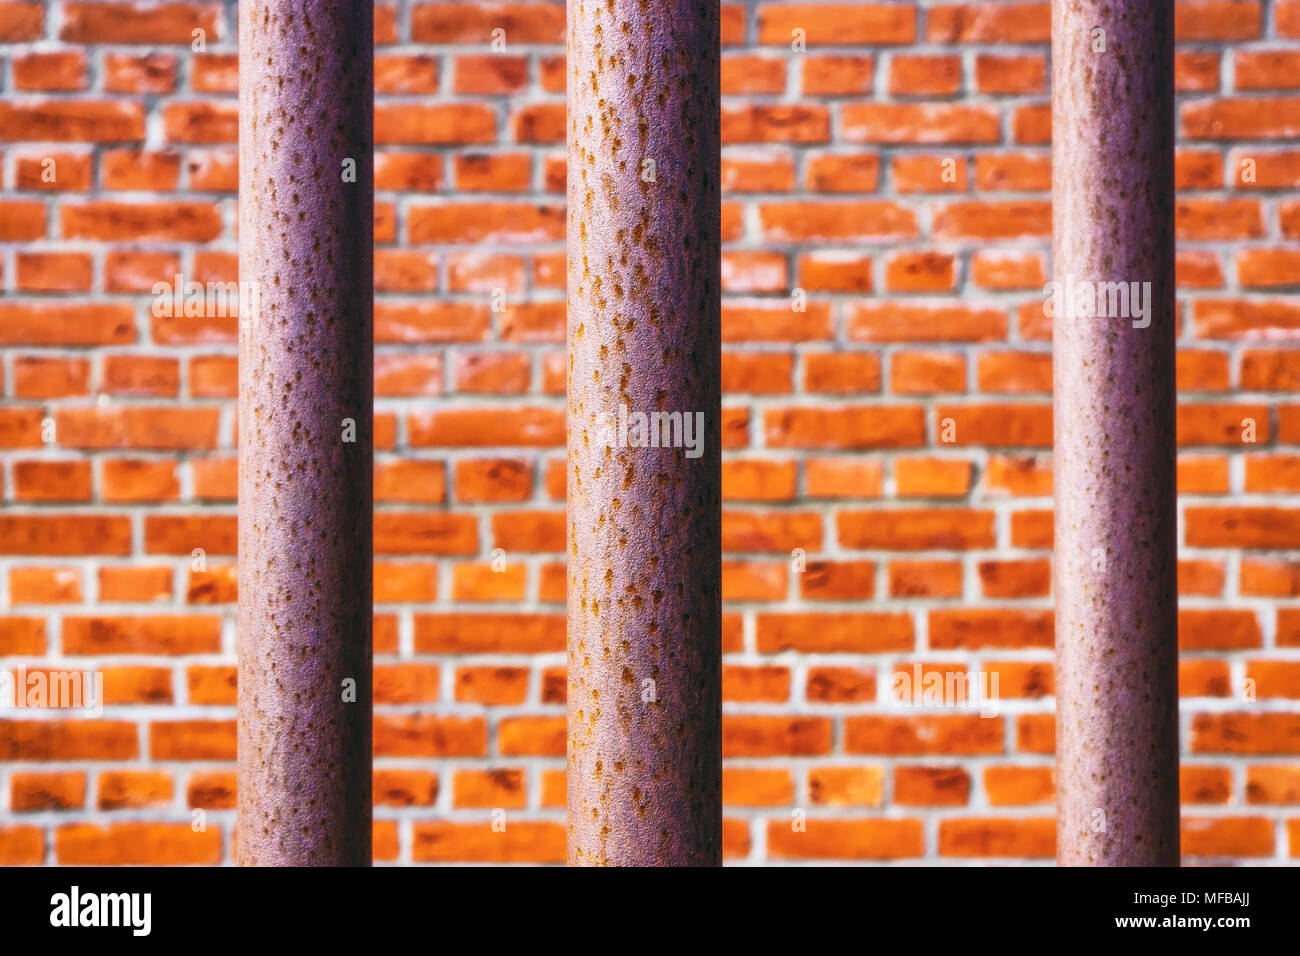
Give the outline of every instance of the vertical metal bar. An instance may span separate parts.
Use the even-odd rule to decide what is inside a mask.
[[[372,301],[373,263],[373,8],[371,0],[240,0],[240,276],[256,293],[257,307],[240,321],[239,479],[238,860],[243,865],[369,865],[371,861],[371,696],[373,373]]]
[[[718,0],[568,0],[568,34],[568,859],[575,865],[718,865],[721,857],[720,644],[720,32]]]
[[[1054,416],[1058,861],[1070,865],[1177,865],[1179,858],[1175,424],[1174,162],[1173,0],[1053,0]]]

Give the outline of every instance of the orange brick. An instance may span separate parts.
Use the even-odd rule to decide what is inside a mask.
[[[789,770],[748,767],[724,767],[722,776],[723,802],[725,806],[780,806],[791,802],[794,797],[794,784]]]
[[[810,768],[808,780],[809,793],[814,804],[838,806],[881,806],[884,799],[884,770],[880,767],[830,767]]]
[[[97,806],[102,810],[145,807],[171,803],[173,795],[173,783],[171,774],[165,771],[139,770],[135,771],[114,771],[101,774],[98,779]]]
[[[1003,752],[1003,718],[960,715],[880,716],[853,716],[845,720],[845,749],[847,753],[884,754],[999,754]]]
[[[1300,802],[1300,765],[1292,764],[1257,764],[1246,767],[1246,801],[1251,804],[1265,805],[1270,804],[1291,804]]]
[[[501,666],[495,667],[482,666],[457,668],[455,675],[455,699],[462,702],[506,706],[524,704],[528,690],[529,673],[526,668]]]
[[[798,821],[772,820],[768,821],[767,840],[770,855],[776,859],[858,859],[887,860],[921,856],[925,850],[921,820],[900,818],[826,819],[808,818],[802,828],[796,828]]]
[[[1274,825],[1271,819],[1263,817],[1234,817],[1192,818],[1184,817],[1181,822],[1181,841],[1183,855],[1192,857],[1209,856],[1260,857],[1273,855],[1274,850]]]
[[[898,766],[894,773],[894,803],[907,806],[963,806],[968,802],[971,788],[970,776],[963,767]]]
[[[988,767],[984,774],[984,786],[991,806],[1021,806],[1048,803],[1054,800],[1055,792],[1051,768],[1042,767],[1029,767],[1002,765]]]
[[[515,768],[499,768],[488,770],[456,770],[453,779],[453,805],[459,808],[524,808],[527,803],[527,778],[524,770]]]
[[[47,604],[80,603],[82,598],[81,574],[78,568],[62,568],[31,567],[11,569],[9,573],[9,592],[11,604]]]
[[[176,824],[134,822],[122,822],[106,825],[87,823],[66,824],[57,828],[54,839],[55,858],[60,865],[88,865],[145,864],[149,865],[214,864],[220,862],[222,850],[221,827],[210,825],[203,831],[195,831],[188,822]]]
[[[439,790],[439,780],[437,775],[427,771],[384,768],[374,770],[373,787],[374,801],[377,806],[431,806],[437,798]]]
[[[44,619],[39,617],[0,617],[0,654],[11,655],[39,655],[45,653],[47,644]]]
[[[440,667],[435,664],[417,664],[407,663],[400,665],[376,665],[373,672],[374,696],[376,704],[415,704],[437,702],[440,698]]]
[[[962,592],[962,571],[960,563],[953,561],[897,560],[889,562],[889,593],[895,597],[921,596],[940,597],[959,597]]]
[[[504,829],[494,828],[490,819],[479,822],[416,822],[413,829],[412,859],[417,862],[563,863],[566,856],[565,829],[563,823],[518,821],[509,823]]]
[[[826,703],[874,703],[877,699],[877,682],[874,670],[844,667],[811,667],[808,672],[805,694],[808,700]]]
[[[19,826],[0,826],[0,865],[10,866],[39,864],[44,860],[46,852],[46,842],[43,828],[35,826]]]
[[[517,717],[504,719],[498,727],[498,748],[503,755],[562,756],[565,751],[565,717],[540,717]]]
[[[82,253],[20,253],[15,256],[17,286],[21,291],[34,292],[65,292],[86,291],[90,290],[93,273],[93,262],[89,255]]]
[[[764,702],[784,702],[790,699],[791,678],[787,668],[771,666],[750,667],[737,665],[724,665],[722,676],[722,692],[724,701]]]
[[[1038,858],[1054,856],[1056,851],[1056,827],[1054,818],[989,818],[943,819],[939,826],[939,855],[955,857],[1017,857]]]
[[[761,613],[756,616],[757,646],[761,653],[773,653],[791,649],[807,653],[812,652],[829,653],[841,652],[876,653],[889,650],[910,650],[914,645],[914,629],[911,616],[904,612],[829,612],[825,613]]]
[[[972,468],[970,461],[942,458],[896,457],[894,464],[896,494],[900,497],[964,497],[967,493],[971,482]]]
[[[10,778],[10,809],[15,812],[36,812],[50,810],[68,810],[83,807],[85,803],[87,784],[86,773],[78,771],[61,771],[36,773],[13,773]]]

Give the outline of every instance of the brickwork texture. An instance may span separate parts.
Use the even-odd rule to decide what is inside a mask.
[[[1051,260],[1048,2],[757,2],[722,4],[724,854],[728,863],[1050,863],[1054,856],[1051,560],[1051,328],[1042,306]],[[0,6],[0,449],[0,654],[23,694],[47,670],[102,674],[102,712],[13,706],[0,711],[0,864],[229,863],[235,803],[236,318],[228,314],[155,314],[154,283],[236,281],[237,69],[234,2],[2,2]],[[564,565],[564,3],[376,3],[374,855],[383,864],[564,861]],[[1178,434],[1182,851],[1186,862],[1300,863],[1300,182],[1300,0],[1182,0],[1177,5]],[[951,693],[927,708],[895,699],[895,673],[945,676]],[[973,696],[997,679],[996,707]]]

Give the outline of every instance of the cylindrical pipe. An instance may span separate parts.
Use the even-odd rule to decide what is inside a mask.
[[[240,276],[256,306],[240,318],[238,648],[238,861],[244,865],[370,865],[371,855],[372,409],[373,399],[372,272],[373,9],[371,0],[240,0],[240,154],[239,236]]]
[[[720,634],[720,33],[718,0],[568,0],[568,75],[568,860],[573,865],[718,865],[721,859]]]
[[[1053,0],[1053,304],[1057,785],[1058,791],[1058,861],[1064,865],[1177,865],[1179,858],[1175,426],[1174,175],[1173,0]]]

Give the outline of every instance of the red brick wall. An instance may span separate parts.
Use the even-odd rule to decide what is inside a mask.
[[[1050,247],[1048,3],[744,3],[724,5],[724,229],[726,852],[731,861],[1049,859],[1053,853],[1050,553],[1050,331],[1040,309]],[[63,3],[0,2],[0,188],[3,510],[0,514],[0,650],[7,664],[101,670],[108,705],[102,718],[23,711],[0,716],[0,862],[213,862],[231,859],[234,778],[235,320],[151,316],[154,281],[235,279],[236,72],[233,3]],[[377,6],[376,857],[387,862],[563,859],[563,4],[410,2]],[[1190,0],[1178,3],[1181,540],[1184,850],[1189,859],[1300,860],[1300,351],[1289,344],[1300,331],[1300,0]],[[890,706],[890,674],[910,665],[999,676],[999,715]],[[791,51],[792,30],[806,31],[807,53]],[[492,28],[505,28],[506,51],[491,51]]]

